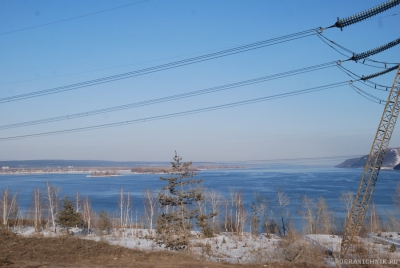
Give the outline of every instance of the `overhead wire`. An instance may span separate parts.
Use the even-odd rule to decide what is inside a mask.
[[[196,96],[213,93],[234,88],[241,87],[273,80],[320,70],[333,67],[338,63],[335,62],[329,62],[327,63],[311,66],[289,71],[261,77],[228,84],[190,92],[144,101],[111,107],[89,111],[43,119],[11,124],[5,125],[0,125],[0,130],[21,127],[66,120],[67,120],[96,115],[104,113],[112,112],[140,107],[150,105]]]
[[[173,68],[226,56],[285,42],[307,37],[315,34],[314,29],[272,39],[262,41],[243,46],[209,54],[184,60],[161,65],[121,74],[110,76],[92,80],[74,84],[45,90],[17,95],[0,99],[0,103],[8,102],[41,96],[60,92],[109,82],[127,78]],[[211,107],[189,111],[143,119],[148,121],[157,120],[172,117],[207,111],[232,107],[266,100],[265,98],[271,99],[285,97],[289,94],[297,95],[300,94],[305,94],[302,90],[290,93],[280,94],[268,97]],[[377,14],[400,3],[400,0],[390,0],[385,3],[369,10],[338,21],[334,26],[342,28]],[[109,127],[121,124],[135,123],[138,120],[127,121],[88,127],[34,134],[2,138],[0,140],[22,138],[43,135],[51,135],[60,133],[80,131],[96,128]],[[359,54],[353,54],[352,60],[358,60],[363,59],[387,49],[389,45],[385,46]],[[315,89],[309,92],[316,91]]]
[[[0,98],[0,103],[10,102],[47,95],[97,85],[110,82],[129,78],[166,70],[179,67],[223,57],[257,49],[278,44],[295,40],[315,35],[314,29],[304,31],[271,39],[265,40],[248,44],[212,53],[164,64],[129,72],[119,74],[100,78],[64,86],[47,89],[13,96]]]
[[[373,95],[362,90],[358,87],[351,83],[349,83],[349,86],[357,93],[368,100],[378,104],[384,104],[385,102],[385,101]]]
[[[9,31],[5,32],[1,32],[0,35],[4,35],[22,31],[28,30],[41,27],[59,23],[76,19],[90,16],[95,15],[106,12],[131,6],[139,4],[150,1],[151,0],[145,0],[141,1],[125,5],[112,8],[82,15],[69,18],[51,22],[38,25],[34,26],[27,27],[19,29]]]
[[[263,97],[242,101],[219,105],[203,108],[174,113],[166,114],[162,115],[136,119],[104,124],[90,126],[84,127],[67,129],[63,130],[53,131],[31,134],[12,136],[0,138],[0,141],[4,141],[37,137],[43,136],[56,135],[67,133],[77,132],[91,130],[96,129],[113,127],[126,125],[128,124],[141,123],[158,120],[189,115],[223,109],[266,101],[288,97],[305,94],[318,91],[340,87],[345,85],[349,83],[349,81],[344,81],[342,82],[334,83],[322,86],[314,87],[306,89],[300,90],[284,93]]]
[[[378,90],[387,91],[389,87],[390,86],[385,86],[371,81],[369,80],[362,80],[362,76],[360,76],[358,75],[346,68],[341,65],[337,64],[339,65],[336,65],[339,69],[355,80],[353,81],[361,82],[367,85],[371,87],[371,86],[366,84],[367,83],[369,83],[375,86],[373,87]],[[378,87],[384,88],[382,89],[376,88]],[[380,75],[382,75],[381,73]],[[383,90],[384,89],[386,90]]]
[[[226,46],[222,48],[220,48],[210,49],[202,51],[190,53],[183,54],[174,56],[161,58],[150,60],[126,64],[107,67],[76,72],[68,73],[57,75],[45,77],[29,79],[9,82],[1,83],[0,82],[0,86],[5,85],[36,81],[43,80],[52,79],[60,77],[70,76],[75,75],[88,73],[101,71],[131,66],[135,65],[148,63],[160,61],[164,60],[168,60],[177,58],[181,58],[187,56],[197,55],[202,54],[207,52],[216,51],[223,49],[227,49],[228,47]],[[233,46],[228,46],[231,47],[235,47]]]
[[[387,68],[387,65],[396,65],[400,63],[398,63],[386,62],[374,60],[368,58],[369,56],[365,58],[364,56],[371,52],[372,51],[377,52],[373,54],[375,54],[379,53],[396,45],[400,43],[400,38],[386,44],[374,49],[370,50],[369,51],[357,54],[357,53],[349,49],[348,49],[332,40],[323,35],[320,31],[316,31],[319,38],[322,41],[327,45],[342,55],[349,58],[349,60],[354,60],[354,57],[364,57],[362,62],[360,62],[361,64],[376,68],[380,68],[385,69]],[[371,65],[364,62],[366,61],[370,61],[372,62],[384,64],[384,67]],[[351,56],[349,56],[343,53],[334,47],[335,46],[336,46],[345,51],[351,54]]]
[[[323,64],[308,67],[286,72],[268,76],[257,78],[220,86],[210,88],[202,90],[185,93],[141,102],[106,108],[85,112],[62,116],[30,121],[0,126],[0,129],[4,129],[20,127],[65,120],[94,115],[102,113],[112,112],[127,109],[148,105],[169,101],[205,94],[242,86],[251,85],[249,84],[264,82],[269,80],[281,78],[289,76],[317,70],[334,66],[335,65],[356,81],[359,80],[365,81],[369,79],[358,76],[336,62],[331,62]],[[370,75],[369,78],[375,77],[381,75],[397,68],[398,67],[392,67],[382,72]],[[332,41],[318,34],[318,37],[325,43],[332,47],[326,40]],[[381,52],[383,49],[379,49],[375,54]],[[377,83],[373,83],[376,89]],[[368,53],[361,53],[367,56]],[[353,52],[347,49],[345,49],[349,52]],[[355,76],[359,78],[355,80]]]
[[[342,55],[346,57],[350,57],[349,56],[343,53],[330,44],[326,41],[324,39],[328,40],[329,41],[334,42],[328,39],[320,33],[317,32],[317,36],[320,40],[333,49]]]
[[[349,85],[356,93],[369,100],[370,101],[380,104],[384,104],[386,100],[383,100],[363,90],[356,86],[355,86],[353,82],[358,82],[376,90],[384,91],[388,91],[388,87],[387,87],[371,82],[371,83],[376,85],[374,87],[364,82],[370,82],[368,79],[381,75],[382,75],[391,71],[393,70],[389,70],[389,69],[366,77],[358,75],[343,67],[344,66],[337,65],[339,69],[346,73],[349,77],[353,78],[353,79]],[[386,88],[384,89],[377,88],[377,84],[381,87]],[[398,67],[397,65],[395,69],[399,68]]]
[[[223,57],[256,49],[298,39],[317,34],[320,37],[317,29],[312,29],[276,38],[266,40],[245,45],[200,56],[174,62],[151,67],[134,71],[96,79],[69,85],[43,90],[7,97],[0,98],[0,103],[4,103],[42,96],[76,89],[101,84],[151,73],[179,67],[186,65]],[[400,39],[398,39],[382,46],[359,54],[355,54],[350,58],[346,60],[359,60],[381,52],[400,43]]]

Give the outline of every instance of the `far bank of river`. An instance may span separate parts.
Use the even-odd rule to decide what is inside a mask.
[[[93,173],[96,175],[93,177],[99,177],[103,174],[107,175],[109,174],[116,175],[116,173],[122,173],[145,174],[163,174],[172,169],[168,166],[143,166],[130,168],[115,166],[109,167],[84,167],[76,168],[72,167],[64,168],[16,168],[2,167],[0,170],[0,175],[25,174],[74,174],[89,173]],[[199,172],[203,170],[209,170],[232,169],[241,169],[247,167],[237,166],[220,166],[212,165],[210,166],[199,166],[201,167],[194,166],[190,167],[189,171],[195,172]],[[100,176],[97,176],[98,173]]]

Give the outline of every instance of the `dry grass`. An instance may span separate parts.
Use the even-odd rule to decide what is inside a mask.
[[[98,267],[185,267],[197,268],[204,267],[212,268],[217,267],[265,267],[264,264],[235,264],[210,262],[199,260],[193,256],[186,254],[163,251],[164,252],[148,252],[130,249],[118,246],[113,246],[103,242],[96,242],[67,236],[59,237],[30,237],[28,238],[16,235],[7,230],[0,228],[0,267]],[[267,267],[277,268],[290,267],[304,268],[316,266],[301,262],[294,263],[284,262],[282,263],[268,263]]]
[[[281,247],[284,258],[289,262],[293,263],[302,263],[311,267],[324,267],[323,262],[324,264],[324,257],[328,257],[328,253],[320,248],[312,244],[305,240],[300,236],[295,233],[291,233],[283,239],[281,243]]]

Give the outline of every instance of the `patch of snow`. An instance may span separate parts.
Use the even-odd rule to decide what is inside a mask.
[[[330,252],[338,252],[340,251],[341,241],[341,237],[334,235],[313,234],[310,234],[305,236],[305,240],[318,247],[319,248],[326,250]]]
[[[272,234],[267,235],[263,234],[256,236],[246,233],[239,235],[225,232],[218,234],[211,238],[201,238],[199,231],[192,231],[192,237],[190,241],[190,251],[202,258],[218,262],[224,261],[234,263],[265,263],[273,261],[280,261],[284,260],[284,246],[282,246],[283,239],[280,236]],[[110,244],[135,249],[147,251],[157,251],[168,250],[162,245],[158,245],[154,239],[155,235],[155,230],[143,229],[132,229],[128,228],[120,229],[115,229],[109,234],[100,235],[93,233],[84,236],[84,230],[79,228],[71,228],[70,230],[74,235],[79,236],[83,239],[97,241],[104,241]],[[372,233],[365,238],[358,238],[358,240],[375,253],[371,257],[388,256],[394,259],[400,259],[400,235],[396,232],[382,232],[378,234]],[[299,238],[288,246],[293,248],[307,244],[314,246],[325,252],[340,252],[341,237],[336,235],[314,234],[310,234]],[[45,230],[37,234],[33,227],[21,227],[13,231],[26,237],[38,235],[47,237],[64,235],[65,231],[57,228],[57,233]],[[334,259],[328,255],[324,260],[325,264],[329,266],[335,267]],[[398,250],[394,252],[389,252],[389,248],[393,243]]]

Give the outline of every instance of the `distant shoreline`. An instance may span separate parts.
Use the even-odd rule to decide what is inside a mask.
[[[101,172],[112,170],[115,170],[122,173],[122,174],[115,175],[85,176],[88,177],[102,177],[121,176],[124,174],[163,174],[167,173],[170,167],[141,166],[142,167],[125,168],[127,167],[95,167],[73,168],[28,168],[30,169],[22,168],[2,168],[0,171],[0,175],[29,175],[52,174],[91,174],[95,170]],[[213,166],[204,166],[198,167],[194,166],[189,170],[192,172],[198,172],[210,170],[242,169],[248,168],[243,166]]]

